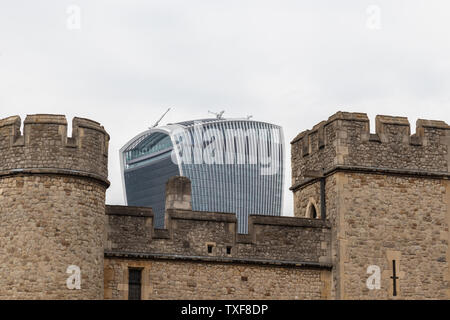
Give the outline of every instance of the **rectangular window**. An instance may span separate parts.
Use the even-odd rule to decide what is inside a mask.
[[[128,294],[128,299],[131,300],[141,300],[141,279],[142,271],[141,269],[129,268],[129,273]]]

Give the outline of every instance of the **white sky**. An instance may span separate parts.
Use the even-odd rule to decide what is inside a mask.
[[[414,126],[417,118],[450,120],[450,2],[445,0],[414,1],[410,0],[368,1],[282,0],[262,1],[208,0],[172,1],[168,0],[132,1],[61,0],[15,1],[0,0],[0,118],[18,114],[24,119],[27,114],[46,113],[65,114],[70,122],[75,115],[99,121],[111,135],[109,165],[111,186],[107,193],[107,204],[123,204],[122,184],[120,179],[118,150],[125,142],[154,123],[169,106],[173,108],[160,124],[206,117],[208,110],[226,110],[225,117],[242,117],[253,114],[255,120],[267,121],[283,126],[287,145],[287,162],[284,215],[292,215],[293,206],[290,191],[290,139],[340,110],[368,113],[372,123],[376,114],[407,116]],[[67,26],[73,16],[67,9],[71,4],[81,8],[81,29],[72,29]]]

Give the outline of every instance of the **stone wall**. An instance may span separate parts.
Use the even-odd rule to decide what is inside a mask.
[[[119,206],[107,206],[107,242],[105,250],[105,297],[116,298],[127,297],[124,287],[128,285],[127,274],[129,267],[144,267],[143,275],[146,279],[148,288],[143,291],[146,298],[233,299],[258,298],[283,299],[328,298],[330,294],[331,245],[330,224],[326,221],[313,219],[254,215],[249,217],[249,234],[241,234],[237,233],[237,220],[235,214],[192,211],[190,201],[190,181],[183,177],[173,177],[167,184],[166,229],[155,229],[153,225],[153,216],[151,208]],[[175,197],[170,191],[177,190]],[[241,281],[241,277],[250,279]]]
[[[140,268],[142,272],[142,299],[258,299],[327,299],[329,290],[328,270],[309,268],[221,263],[210,263],[190,261],[170,260],[144,260],[105,258],[105,299],[128,299],[128,268]]]
[[[33,115],[27,117],[24,123],[24,135],[20,133],[20,118],[16,116],[0,120],[0,299],[101,299],[103,295],[103,280],[105,191],[109,184],[107,180],[107,149],[109,137],[101,126],[90,120],[75,118],[73,124],[73,137],[67,137],[66,117],[55,115]],[[70,265],[79,266],[81,273],[81,289],[69,290],[66,283],[69,276],[66,272]]]
[[[151,209],[113,206],[107,206],[108,243],[105,253],[105,299],[126,299],[128,295],[128,268],[141,268],[143,279],[142,299],[329,299],[331,287],[330,280],[330,226],[324,221],[308,219],[253,216],[250,217],[252,227],[248,237],[239,238],[236,228],[236,218],[234,214],[195,212],[184,210],[168,210],[169,230],[153,229]],[[208,253],[208,246],[212,246],[212,251]]]
[[[332,227],[332,237],[331,256],[333,265],[331,294],[334,299],[421,299],[425,298],[450,299],[450,252],[449,248],[450,196],[448,185],[450,157],[450,127],[442,121],[417,120],[416,134],[411,135],[408,119],[400,117],[376,116],[376,133],[369,132],[369,120],[365,114],[339,112],[311,129],[301,133],[292,142],[292,175],[295,216],[304,217],[311,202],[317,203],[320,209],[320,177],[326,181],[325,193],[327,218]],[[366,284],[368,278],[367,267],[375,265],[381,269],[381,289],[369,290]],[[393,295],[393,259],[396,264],[396,296]]]
[[[295,217],[249,216],[249,234],[238,234],[235,214],[192,211],[190,181],[182,177],[173,177],[167,184],[165,229],[154,229],[152,208],[117,206],[105,206],[105,191],[109,184],[107,177],[107,152],[109,136],[99,124],[91,120],[75,118],[73,122],[73,137],[67,137],[67,123],[63,115],[33,115],[26,118],[22,136],[20,118],[16,116],[0,120],[0,298],[37,299],[126,299],[128,295],[128,268],[142,268],[142,298],[150,299],[450,299],[450,127],[442,121],[418,120],[415,134],[411,135],[408,120],[402,117],[376,116],[376,133],[370,133],[366,114],[339,112],[311,129],[300,134],[292,141],[292,176]],[[81,267],[81,290],[69,290],[66,285],[68,265]],[[368,266],[378,266],[381,272],[380,288],[371,290],[366,285]],[[318,212],[317,220],[307,216],[312,205]],[[324,191],[325,206],[320,202]],[[394,296],[394,262],[396,291]]]
[[[0,299],[96,299],[101,298],[103,275],[101,267],[103,258],[104,201],[105,190],[103,186],[81,179],[61,176],[29,175],[20,177],[11,177],[0,179],[0,258]],[[81,290],[69,290],[66,285],[66,281],[69,276],[66,272],[68,265],[78,265],[81,270]]]
[[[343,205],[340,209],[343,228],[345,233],[345,241],[342,246],[344,252],[340,255],[343,265],[341,272],[343,298],[354,299],[386,299],[393,298],[393,280],[390,278],[393,274],[392,260],[396,260],[397,276],[397,298],[406,299],[450,299],[447,274],[449,269],[448,258],[448,220],[447,205],[444,201],[447,181],[432,179],[351,173],[347,174],[341,173]],[[369,290],[366,285],[367,269],[371,264],[381,267],[381,290]]]
[[[21,121],[19,115],[0,120],[0,151],[0,169],[3,174],[16,169],[30,170],[35,169],[67,170],[75,174],[78,170],[84,175],[90,175],[101,180],[106,180],[108,173],[107,161],[109,136],[101,125],[94,121],[81,118],[74,118],[72,125],[72,137],[67,137],[67,122],[64,115],[28,115],[24,122],[24,131],[22,136],[20,131]]]
[[[205,256],[242,259],[260,259],[302,262],[325,263],[329,262],[330,234],[330,227],[328,222],[319,220],[283,217],[251,216],[249,220],[251,227],[248,235],[238,234],[236,230],[236,219],[235,214],[198,212],[171,209],[167,211],[168,221],[168,229],[154,229],[152,224],[153,216],[150,209],[146,208],[113,206],[107,206],[107,239],[106,252],[127,253],[139,253],[196,256]],[[212,246],[212,252],[208,254],[208,245]],[[226,253],[228,246],[230,253]]]
[[[237,229],[237,220],[235,214],[227,213],[203,212],[192,211],[191,200],[191,185],[188,178],[176,176],[168,180],[166,187],[167,192],[166,207],[166,229],[155,229],[153,225],[153,214],[151,208],[120,206],[106,206],[107,222],[107,237],[106,252],[125,253],[138,253],[195,256],[207,256],[242,259],[260,259],[314,263],[330,263],[330,224],[326,221],[311,219],[286,217],[251,215],[249,219],[249,234],[238,234]]]
[[[339,273],[340,264],[339,255],[339,242],[335,239],[340,239],[342,230],[339,224],[338,215],[338,209],[342,194],[337,186],[338,180],[336,179],[336,175],[331,175],[326,178],[325,188],[326,218],[326,222],[333,226],[330,231],[330,236],[331,238],[329,252],[330,258],[333,266],[331,291],[330,294],[333,299],[337,297],[337,291],[339,288],[339,283],[337,276]],[[321,219],[324,213],[321,211],[320,182],[312,180],[294,191],[294,217],[307,217],[308,213],[308,207],[314,202],[319,214],[318,219]]]
[[[418,120],[416,124],[416,133],[411,135],[409,122],[405,117],[376,116],[376,133],[370,133],[369,120],[366,114],[358,113],[338,112],[327,120],[320,123],[309,130],[302,132],[291,142],[292,180],[293,187],[303,183],[308,177],[304,175],[309,171],[317,171],[325,173],[342,166],[357,169],[394,169],[413,172],[449,173],[450,155],[447,148],[450,144],[450,128],[444,121]]]

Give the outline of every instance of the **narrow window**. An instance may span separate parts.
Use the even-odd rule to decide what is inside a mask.
[[[141,300],[141,280],[142,270],[140,269],[130,268],[129,271],[129,278],[128,295],[128,299],[131,300]]]
[[[311,215],[310,213],[311,218],[316,219],[317,217],[317,213],[314,205],[312,205],[311,208]]]
[[[231,255],[232,246],[231,248],[231,246],[227,246],[226,250],[227,254],[227,255]]]
[[[208,253],[212,253],[213,247],[212,245],[207,245],[207,249]]]
[[[308,205],[307,212],[307,216],[308,218],[317,219],[318,217],[318,216],[315,204],[312,202],[311,201]]]
[[[396,269],[396,260],[392,260],[393,274],[390,278],[393,280],[393,296],[397,296],[397,280],[400,278],[397,276]]]

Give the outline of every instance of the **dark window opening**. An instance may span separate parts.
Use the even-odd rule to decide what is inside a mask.
[[[226,251],[229,256],[231,253],[232,247],[231,246],[227,246]]]
[[[309,209],[309,217],[315,219],[316,219],[318,215],[317,216],[317,212],[314,204],[311,203]]]
[[[140,269],[136,269],[130,268],[129,271],[129,280],[128,295],[128,299],[131,300],[141,300],[141,280],[142,270]]]
[[[213,245],[207,245],[207,249],[208,253],[212,253],[213,247]]]

